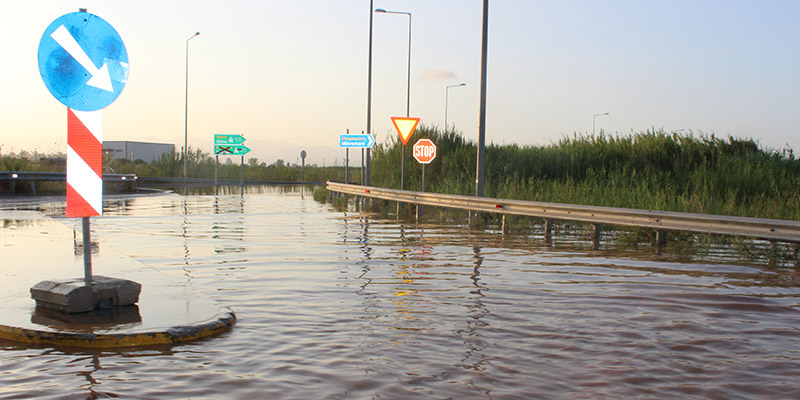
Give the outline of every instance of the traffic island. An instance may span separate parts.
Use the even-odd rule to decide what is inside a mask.
[[[215,336],[230,330],[237,321],[234,312],[215,303],[211,298],[195,291],[188,282],[179,280],[183,275],[170,276],[98,243],[91,243],[92,258],[98,272],[127,279],[117,279],[94,275],[92,285],[86,286],[84,279],[69,278],[80,273],[83,268],[82,244],[76,239],[73,229],[53,219],[36,212],[0,210],[0,245],[3,255],[3,268],[0,272],[0,339],[27,344],[95,348],[119,348],[175,344]]]

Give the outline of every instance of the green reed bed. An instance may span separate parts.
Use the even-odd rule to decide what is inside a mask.
[[[724,139],[711,135],[695,135],[650,130],[625,136],[598,135],[594,136],[574,135],[545,146],[488,145],[486,151],[485,196],[503,198],[590,205],[796,220],[800,219],[800,163],[791,150],[764,149],[753,140],[729,137]],[[437,158],[426,167],[426,191],[457,194],[474,194],[476,145],[453,131],[443,132],[433,127],[421,126],[410,143],[424,137],[432,139],[438,146]],[[400,188],[400,143],[394,138],[373,148],[372,185]],[[408,144],[406,166],[406,189],[421,190],[421,167],[411,156]]]

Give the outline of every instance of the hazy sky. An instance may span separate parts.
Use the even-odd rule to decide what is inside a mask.
[[[186,39],[197,31],[202,33],[189,42],[189,146],[212,152],[214,133],[244,134],[253,156],[270,163],[279,158],[296,163],[301,149],[307,150],[309,163],[343,164],[344,150],[337,147],[340,133],[366,131],[367,71],[370,0],[135,1],[99,0],[36,0],[3,3],[4,22],[0,25],[0,153],[28,149],[48,153],[66,150],[66,109],[49,94],[38,73],[37,50],[43,31],[58,16],[85,8],[112,24],[126,43],[130,64],[129,82],[118,100],[103,111],[105,140],[155,141],[183,146]],[[624,134],[650,129],[751,137],[767,147],[800,149],[800,0],[546,0],[490,0],[487,142],[548,145],[566,135],[592,133],[593,114],[610,113],[596,118],[597,131]],[[374,0],[374,8],[412,12],[411,115],[422,118],[422,124],[444,125],[446,86],[466,81],[467,86],[450,89],[448,120],[472,140],[478,136],[482,0]],[[372,129],[379,143],[395,133],[390,116],[405,116],[408,16],[374,14]]]

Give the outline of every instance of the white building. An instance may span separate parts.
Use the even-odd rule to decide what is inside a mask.
[[[170,154],[174,152],[175,144],[152,143],[148,142],[122,141],[104,141],[102,146],[104,155],[111,154],[112,159],[125,158],[133,161],[138,160],[142,160],[146,162],[151,162],[159,159],[165,152]]]

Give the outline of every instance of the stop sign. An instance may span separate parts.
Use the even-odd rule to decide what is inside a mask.
[[[420,139],[414,144],[413,149],[413,156],[419,163],[423,164],[427,164],[431,162],[436,156],[436,145],[429,139]]]

